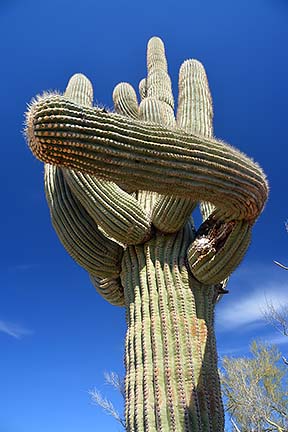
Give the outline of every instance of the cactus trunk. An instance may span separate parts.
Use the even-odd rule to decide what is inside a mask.
[[[129,246],[123,254],[121,280],[124,287],[128,329],[126,339],[125,355],[126,375],[125,383],[126,405],[125,411],[126,421],[126,430],[130,432],[158,432],[163,431],[180,432],[220,432],[224,430],[224,418],[219,379],[217,369],[217,358],[214,331],[214,290],[196,282],[189,273],[185,260],[187,249],[193,238],[193,232],[189,223],[176,234],[163,235],[159,232],[149,241],[143,245]]]

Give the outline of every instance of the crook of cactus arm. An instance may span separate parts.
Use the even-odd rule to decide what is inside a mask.
[[[44,162],[89,173],[97,177],[133,186],[140,190],[144,189],[162,193],[212,202],[219,208],[224,210],[230,219],[243,219],[254,221],[262,210],[267,198],[268,189],[265,177],[260,167],[243,154],[223,142],[194,135],[150,123],[145,123],[130,119],[111,113],[104,113],[101,109],[82,107],[61,96],[45,96],[32,104],[27,117],[27,136],[30,147],[35,156]]]

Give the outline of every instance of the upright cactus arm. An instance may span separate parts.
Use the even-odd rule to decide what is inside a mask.
[[[227,218],[238,220],[244,219],[254,222],[261,212],[267,199],[268,188],[265,176],[261,168],[249,158],[230,146],[214,139],[197,136],[158,125],[140,122],[111,113],[105,113],[100,109],[80,106],[59,95],[51,95],[40,98],[31,105],[27,115],[27,136],[30,147],[35,156],[45,162],[90,173],[98,177],[135,186],[139,190],[147,190],[201,200],[207,200],[224,210]]]
[[[138,119],[139,117],[138,105],[137,96],[134,89],[130,84],[126,83],[120,83],[114,88],[113,95],[113,99],[115,112],[122,115],[133,118]]]
[[[172,128],[176,125],[174,114],[174,100],[172,91],[171,80],[169,76],[164,44],[160,38],[156,37],[152,37],[148,42],[147,51],[147,67],[146,90],[146,98],[154,98],[158,100],[161,107],[164,119],[164,124]]]
[[[213,111],[212,98],[209,87],[208,81],[204,67],[199,61],[192,59],[194,60],[186,60],[181,66],[179,73],[179,90],[177,116],[177,124],[186,131],[192,133],[207,137],[213,137]],[[205,221],[214,209],[214,206],[208,202],[200,202],[200,211]]]
[[[155,97],[162,113],[162,121],[157,122],[175,129],[176,121],[174,115],[174,102],[171,85],[171,81],[169,77],[164,45],[160,38],[154,37],[149,40],[147,51],[147,69],[148,73],[146,82],[147,90],[147,97]],[[176,232],[184,226],[196,205],[196,202],[192,199],[166,195],[160,195],[153,209],[152,216],[152,221],[155,227],[161,231],[167,233],[171,233]],[[141,103],[142,105],[145,101],[145,98]]]
[[[177,115],[177,126],[190,133],[206,137],[213,137],[213,115],[212,100],[205,71],[201,63],[195,60],[187,60],[181,66],[179,73],[179,89]],[[196,202],[192,199],[186,199],[166,197],[159,200],[154,210],[155,219],[160,216],[163,221],[163,225],[167,224],[169,226],[166,221],[170,219],[170,215],[174,214],[176,219],[178,217],[177,223],[172,224],[176,229],[180,229],[186,221],[196,205]],[[166,215],[166,220],[164,219],[164,215]]]
[[[209,138],[213,138],[213,112],[212,99],[205,70],[202,64],[198,61],[194,59],[184,61],[180,68],[178,85],[179,89],[177,116],[177,125],[189,133],[202,136]]]

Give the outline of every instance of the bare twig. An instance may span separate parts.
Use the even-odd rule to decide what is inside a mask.
[[[237,432],[241,432],[237,425],[236,424],[232,417],[231,416],[230,420],[232,424],[236,431]]]
[[[111,416],[117,421],[125,428],[125,423],[124,419],[120,416],[118,412],[115,408],[111,401],[110,401],[104,397],[102,395],[98,390],[94,389],[88,392],[91,397],[93,403],[101,407],[107,414]]]
[[[125,399],[125,392],[124,381],[117,373],[113,372],[104,372],[104,374],[105,382],[110,385],[121,394],[124,399]]]
[[[273,303],[273,302],[267,299],[266,300],[266,307],[263,311],[263,315],[265,320],[270,324],[279,332],[284,336],[288,336],[288,304],[277,307]]]
[[[282,264],[277,261],[273,260],[274,263],[280,267],[286,270],[288,270],[288,266],[286,266]]]

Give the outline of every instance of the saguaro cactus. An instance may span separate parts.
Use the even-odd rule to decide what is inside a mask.
[[[249,244],[251,228],[263,208],[268,192],[266,180],[260,167],[239,151],[213,137],[211,96],[203,66],[196,60],[186,60],[180,68],[178,110],[174,118],[174,104],[163,44],[159,38],[152,38],[148,44],[147,57],[148,75],[140,84],[141,102],[139,106],[135,92],[129,84],[121,83],[114,89],[113,96],[116,114],[92,105],[92,87],[88,79],[79,73],[72,77],[64,95],[47,94],[36,99],[31,105],[27,115],[27,136],[30,147],[36,157],[45,162],[45,189],[54,227],[62,243],[74,259],[89,272],[98,292],[110,303],[126,307],[127,313],[125,407],[127,431],[148,432],[220,432],[224,430],[224,419],[217,365],[217,357],[214,330],[214,307],[224,281],[240,262]],[[201,202],[204,223],[196,230],[190,215],[197,202]]]

